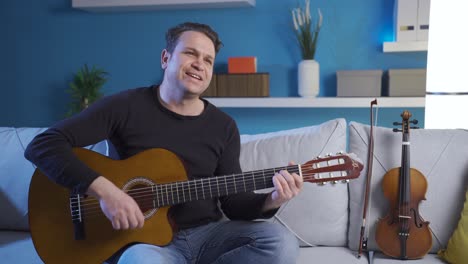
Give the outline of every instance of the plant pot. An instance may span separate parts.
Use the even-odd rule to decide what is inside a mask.
[[[298,94],[302,97],[315,97],[319,95],[319,63],[314,60],[302,60],[298,66]]]

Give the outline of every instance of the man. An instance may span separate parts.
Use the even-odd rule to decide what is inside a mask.
[[[35,138],[26,149],[25,156],[54,181],[78,193],[85,193],[98,198],[102,210],[116,230],[140,228],[144,227],[144,215],[134,200],[105,177],[94,172],[76,158],[71,151],[73,147],[81,147],[107,139],[112,142],[121,158],[127,158],[149,148],[165,148],[177,154],[187,165],[190,179],[239,173],[240,136],[236,125],[232,119],[200,96],[207,89],[212,77],[215,57],[221,46],[218,36],[209,26],[196,23],[184,23],[168,30],[166,35],[167,47],[161,52],[161,63],[165,78],[160,85],[129,90],[104,98],[76,116],[60,122]],[[301,176],[282,171],[273,176],[274,191],[268,194],[241,193],[220,198],[221,208],[231,221],[221,221],[222,214],[217,205],[219,199],[209,199],[189,202],[174,206],[168,211],[177,226],[172,243],[164,247],[142,244],[131,245],[117,258],[119,263],[294,263],[298,253],[297,239],[280,225],[269,222],[248,220],[271,217],[282,204],[298,194],[302,187]]]

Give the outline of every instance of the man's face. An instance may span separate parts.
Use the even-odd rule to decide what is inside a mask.
[[[194,31],[186,31],[180,35],[178,42],[171,55],[167,50],[163,50],[162,55],[162,67],[165,71],[165,81],[169,82],[171,86],[184,92],[184,93],[198,96],[206,90],[210,83],[212,77],[214,60],[215,58],[215,51],[213,43],[205,34]]]

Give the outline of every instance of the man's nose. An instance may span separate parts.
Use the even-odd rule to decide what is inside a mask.
[[[195,69],[200,71],[203,70],[203,63],[202,59],[199,58],[197,59],[192,63],[192,67],[196,68]]]

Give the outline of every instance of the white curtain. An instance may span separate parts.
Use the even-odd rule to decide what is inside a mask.
[[[468,0],[432,0],[430,8],[429,38],[428,45],[426,95],[425,118],[425,128],[461,128],[468,129]]]

